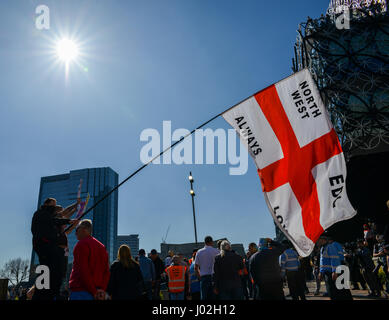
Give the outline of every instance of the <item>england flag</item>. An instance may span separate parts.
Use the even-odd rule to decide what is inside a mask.
[[[256,164],[267,204],[275,222],[293,244],[300,255],[306,257],[311,253],[317,240],[324,231],[337,222],[352,218],[356,213],[349,201],[346,191],[346,164],[340,143],[330,121],[323,102],[309,71],[305,69],[261,91],[223,114],[224,119],[236,130],[242,141],[247,147]]]

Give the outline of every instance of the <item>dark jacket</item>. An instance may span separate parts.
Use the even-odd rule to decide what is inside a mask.
[[[64,219],[55,217],[55,206],[41,206],[34,214],[32,220],[31,230],[33,237],[33,246],[35,247],[43,243],[57,245],[59,236],[59,226],[69,224],[71,219]]]
[[[155,269],[156,279],[156,280],[160,280],[161,278],[161,274],[164,273],[165,268],[164,266],[164,262],[158,257],[154,260],[153,261]]]
[[[270,244],[271,248],[262,249],[253,255],[251,257],[249,262],[250,268],[250,274],[256,284],[265,283],[278,283],[282,281],[281,276],[279,261],[279,256],[285,251],[286,247],[282,245],[277,242],[272,241]]]
[[[358,250],[357,255],[358,259],[359,258],[360,267],[370,272],[374,270],[375,267],[370,250],[366,247],[363,248]]]
[[[225,254],[222,258],[221,253],[215,257],[214,268],[214,275],[215,287],[221,291],[236,288],[240,288],[242,284],[240,278],[239,271],[244,268],[243,259],[239,255],[234,252],[230,251],[225,251]]]
[[[112,300],[133,300],[140,299],[141,297],[143,285],[143,279],[141,271],[139,265],[135,264],[131,267],[125,268],[120,261],[116,260],[112,264],[110,268],[110,278],[107,289],[108,294],[112,295]]]

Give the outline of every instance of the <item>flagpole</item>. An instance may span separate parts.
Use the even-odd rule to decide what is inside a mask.
[[[237,103],[233,106],[222,112],[213,117],[199,126],[195,129],[194,129],[189,133],[184,136],[179,140],[172,144],[172,145],[161,152],[148,162],[140,167],[126,178],[110,191],[105,195],[86,211],[78,218],[75,220],[80,220],[87,214],[95,208],[102,202],[106,199],[114,192],[120,188],[124,184],[154,161],[160,157],[165,153],[176,146],[176,145],[180,143],[197,131],[224,114],[225,113],[251,98],[253,96],[258,93],[255,94]],[[72,227],[70,226],[64,230],[66,232]]]
[[[195,129],[194,129],[189,133],[184,136],[179,140],[172,144],[172,145],[161,152],[148,162],[140,167],[105,195],[86,211],[78,218],[75,220],[80,220],[87,214],[95,208],[102,202],[106,199],[114,192],[119,189],[122,185],[128,181],[138,173],[148,166],[151,163],[160,157],[165,153],[170,150],[190,136],[197,131],[224,114],[237,106],[245,102],[254,96],[274,85],[273,83],[265,88],[260,90],[252,95],[246,98],[235,104],[231,107],[213,117],[199,126]],[[294,75],[293,74],[287,77],[279,81],[285,80]],[[64,231],[67,231],[72,227],[70,226]],[[301,72],[308,68],[306,68],[300,71]]]
[[[224,113],[225,112],[222,112],[209,120],[205,122],[189,133],[184,136],[179,140],[172,144],[172,145],[161,152],[148,162],[140,167],[126,178],[110,191],[99,200],[91,207],[86,211],[78,218],[75,220],[80,220],[87,214],[95,208],[102,202],[106,199],[121,186],[128,181],[138,173],[148,166],[151,163],[160,157],[165,153],[176,146],[178,144],[185,140],[186,138],[190,136],[195,132],[208,124],[216,119]],[[72,227],[70,226],[66,228],[65,232],[69,230]],[[243,102],[248,99],[246,99],[241,102]],[[239,103],[234,106],[241,104]]]

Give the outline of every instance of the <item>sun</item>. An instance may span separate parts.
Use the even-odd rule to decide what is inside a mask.
[[[59,40],[56,45],[56,51],[59,59],[64,62],[68,63],[75,60],[78,56],[79,52],[77,44],[73,41],[69,39],[65,38]]]

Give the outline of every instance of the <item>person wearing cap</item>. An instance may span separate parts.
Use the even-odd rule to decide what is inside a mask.
[[[324,279],[326,286],[327,292],[331,300],[352,300],[352,296],[349,289],[338,289],[336,286],[336,280],[338,276],[336,272],[337,267],[341,265],[338,248],[331,243],[330,242],[330,237],[326,235],[322,235],[319,239],[317,243],[320,248],[320,271],[319,278],[320,280]]]
[[[299,257],[297,253],[289,243],[286,239],[283,243],[287,248],[281,255],[279,259],[280,261],[281,275],[284,279],[286,277],[290,294],[293,300],[306,300],[305,293],[304,282],[304,274],[300,267]]]
[[[189,274],[189,268],[190,266],[188,260],[185,258],[183,253],[177,253],[178,258],[179,256],[179,261],[180,265],[184,266],[186,271],[186,275],[185,276],[189,279],[190,275]],[[184,301],[188,297],[190,292],[189,291],[189,280],[185,282],[185,290]]]
[[[160,300],[160,291],[161,277],[164,272],[165,266],[164,267],[164,262],[160,258],[156,250],[152,249],[150,253],[150,259],[153,261],[155,270],[155,280],[153,290],[153,300]]]
[[[194,263],[195,263],[195,271],[200,278],[200,282],[201,300],[211,300],[214,298],[213,293],[213,285],[214,265],[215,257],[219,254],[219,250],[213,247],[213,240],[211,236],[206,236],[204,240],[205,246],[197,252]]]
[[[168,282],[169,300],[185,300],[185,291],[187,276],[186,278],[187,271],[187,267],[181,264],[179,256],[175,255],[172,259],[172,264],[166,268],[165,273],[166,271]]]
[[[285,300],[283,289],[283,286],[279,261],[279,256],[286,250],[285,246],[268,238],[262,238],[259,243],[260,250],[251,257],[249,263],[249,271],[254,282],[254,284],[258,286],[258,298],[261,300]]]

